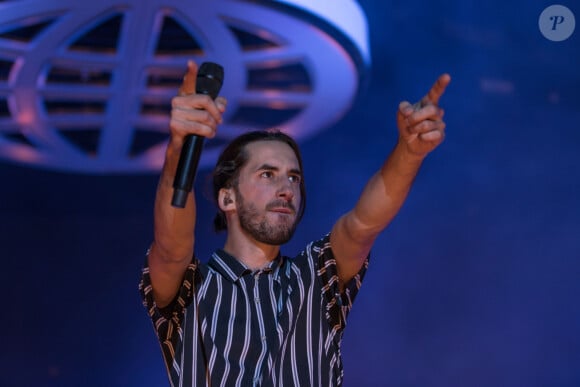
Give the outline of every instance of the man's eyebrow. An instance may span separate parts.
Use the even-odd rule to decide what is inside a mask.
[[[265,163],[261,165],[255,170],[269,170],[278,171],[279,169],[279,168],[269,164]]]
[[[260,170],[279,171],[280,169],[281,168],[265,163],[261,165],[255,170],[259,171]],[[302,175],[302,172],[299,170],[301,169],[293,168],[290,171],[290,173],[300,175]]]

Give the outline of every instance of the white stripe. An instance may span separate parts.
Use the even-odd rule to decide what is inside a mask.
[[[297,366],[296,349],[296,332],[294,331],[291,342],[291,364],[293,379],[295,385],[299,385],[299,379]],[[304,305],[304,295],[305,293],[304,284],[297,268],[293,268],[297,275],[299,288],[299,300],[300,310],[296,312],[299,316]]]
[[[308,273],[311,277],[311,279],[308,291],[307,302],[307,319],[306,317],[307,329],[306,335],[307,341],[307,347],[306,352],[308,361],[309,379],[309,385],[313,385],[313,371],[314,366],[313,355],[313,347],[312,338],[313,334],[312,323],[312,308],[314,285],[317,281],[315,280],[316,276],[314,265],[314,262],[309,249],[308,254],[308,261],[310,272]]]
[[[260,298],[259,302],[255,302],[258,322],[259,332],[260,332],[261,350],[256,366],[254,374],[254,380],[258,380],[261,374],[261,370],[263,366],[263,362],[267,352],[266,334],[265,329],[262,310],[261,305],[262,300]],[[259,299],[260,294],[259,291],[259,283],[260,275],[255,276],[254,289],[254,300]]]
[[[234,318],[230,318],[228,325],[227,335],[227,339],[223,354],[224,358],[229,359],[229,354],[234,335],[233,331],[235,319]],[[237,291],[234,286],[232,289],[232,294],[230,306],[231,316],[235,316],[235,307],[237,299]],[[220,386],[226,386],[226,382],[230,372],[230,364],[229,360],[226,364],[224,372]]]
[[[323,319],[322,317],[319,321],[319,330],[318,351],[318,370],[317,375],[319,375],[319,379],[318,382],[320,387],[322,387],[322,368],[323,346],[323,334],[322,336],[323,328]]]
[[[250,340],[251,326],[251,312],[248,295],[246,291],[246,284],[243,278],[240,278],[241,288],[244,294],[245,303],[246,309],[246,322],[244,338],[244,344],[242,352],[240,355],[239,363],[240,367],[240,372],[236,381],[235,386],[241,386],[241,384],[245,369],[244,368],[244,362],[248,352]]]
[[[218,318],[222,297],[222,291],[223,285],[221,276],[216,276],[216,282],[217,292],[215,300],[215,305],[213,311],[212,318],[210,322],[210,336],[214,342],[215,341]],[[218,356],[217,349],[215,346],[212,346],[211,354],[209,360],[209,369],[212,371],[215,365],[216,356]]]

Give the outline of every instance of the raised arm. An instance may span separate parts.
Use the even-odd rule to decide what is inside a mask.
[[[439,106],[439,100],[450,81],[450,75],[442,74],[427,94],[420,101],[413,105],[405,101],[400,104],[397,114],[397,123],[399,134],[398,143],[381,168],[368,182],[354,208],[339,219],[333,227],[330,242],[336,259],[339,278],[343,285],[359,271],[377,236],[393,219],[403,204],[424,158],[443,141],[445,125],[443,121],[443,111]]]
[[[195,94],[197,67],[191,60],[188,64],[188,69],[177,96],[172,99],[172,106],[170,124],[170,139],[166,152],[164,164],[157,189],[154,210],[154,240],[151,246],[148,258],[148,262],[154,298],[158,306],[162,307],[168,305],[174,298],[178,291],[186,269],[193,256],[195,223],[196,219],[195,196],[190,192],[185,208],[176,208],[171,205],[171,201],[173,193],[173,182],[185,136],[189,134],[194,134],[210,138],[215,136],[217,126],[222,120],[222,114],[225,110],[226,100],[218,96],[214,102],[208,95]]]

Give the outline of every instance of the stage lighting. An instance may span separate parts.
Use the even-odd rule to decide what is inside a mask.
[[[49,169],[85,173],[132,173],[156,171],[160,168],[168,135],[170,101],[178,89],[189,59],[220,63],[226,71],[222,93],[228,100],[228,110],[217,138],[207,141],[200,166],[212,164],[224,144],[235,135],[251,129],[279,128],[301,140],[331,126],[347,112],[360,89],[362,80],[370,65],[366,19],[358,3],[350,0],[316,1],[293,0],[277,1],[200,1],[150,0],[81,2],[73,0],[22,0],[0,2],[0,159]]]

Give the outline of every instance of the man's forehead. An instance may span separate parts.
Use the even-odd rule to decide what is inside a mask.
[[[269,140],[271,141],[259,141],[253,142],[247,145],[248,157],[248,165],[255,165],[268,164],[275,167],[281,167],[299,169],[298,161],[294,150],[287,144],[283,142]]]

